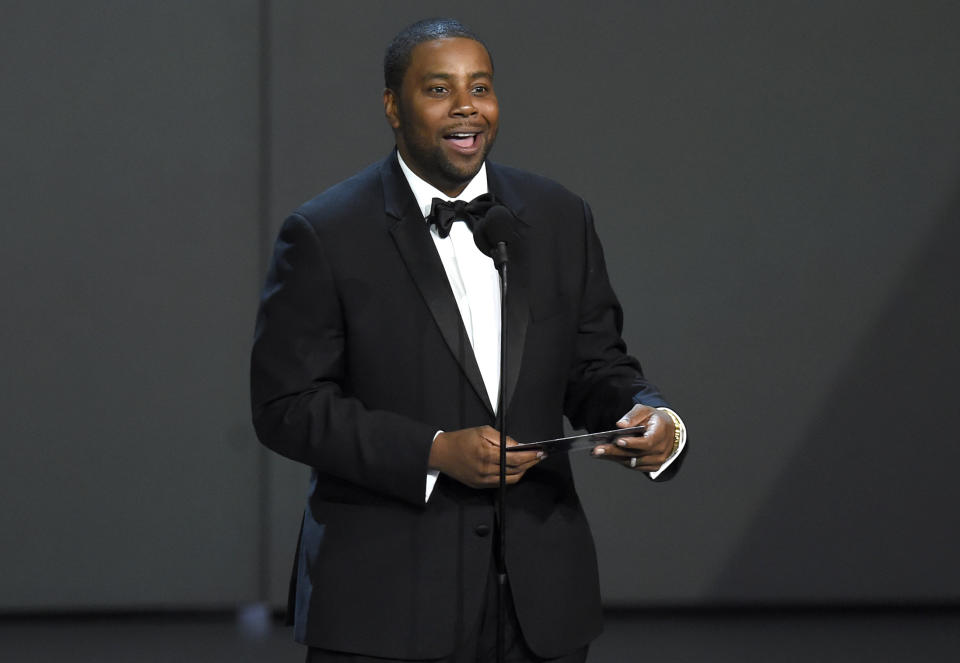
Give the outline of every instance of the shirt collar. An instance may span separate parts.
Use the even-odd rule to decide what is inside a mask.
[[[459,200],[470,201],[479,196],[488,193],[488,184],[486,174],[486,166],[485,161],[478,172],[459,195],[455,197],[450,197],[415,174],[404,161],[398,151],[396,155],[401,169],[404,174],[424,217],[428,216],[431,210],[433,198],[439,198],[446,201]]]

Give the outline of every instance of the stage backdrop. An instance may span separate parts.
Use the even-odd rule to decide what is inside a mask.
[[[455,15],[485,36],[494,55],[502,122],[494,160],[552,176],[591,202],[626,319],[626,341],[690,427],[691,452],[678,479],[663,485],[584,455],[575,459],[578,483],[597,541],[607,605],[705,605],[725,603],[951,603],[960,599],[957,468],[960,464],[955,378],[960,370],[960,222],[960,5],[944,2],[667,2],[553,3],[206,1],[147,3],[4,2],[0,31],[3,326],[0,416],[0,607],[2,611],[220,607],[260,600],[282,604],[306,486],[306,470],[260,449],[248,424],[247,363],[257,298],[274,232],[294,206],[388,153],[392,144],[381,106],[383,47],[398,28],[425,15]]]

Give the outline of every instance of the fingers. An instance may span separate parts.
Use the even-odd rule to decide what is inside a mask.
[[[674,425],[672,419],[663,413],[655,410],[647,415],[644,422],[644,433],[639,436],[624,436],[616,439],[612,445],[606,445],[615,450],[620,449],[630,455],[637,455],[643,453],[653,454],[660,453],[668,453],[672,448],[674,433]]]
[[[473,463],[472,477],[468,484],[476,488],[485,488],[496,487],[499,483],[500,443],[500,433],[491,427],[485,426],[476,429],[480,442],[475,450],[477,454]],[[541,450],[531,450],[506,453],[505,474],[506,484],[515,484],[520,480],[525,472],[547,456]],[[515,446],[518,442],[507,436],[507,447]]]
[[[531,450],[529,451],[513,451],[506,454],[506,464],[507,472],[516,471],[525,471],[547,456],[542,450]],[[481,428],[481,434],[490,444],[495,455],[495,463],[499,468],[499,453],[500,433],[487,425]],[[519,443],[511,437],[507,436],[506,447],[514,447]]]
[[[658,461],[651,461],[650,459],[641,457],[633,457],[631,458],[618,461],[626,468],[646,472],[654,472],[660,469],[662,462]]]
[[[621,437],[610,443],[598,445],[593,449],[593,455],[609,458],[620,459],[643,455],[654,455],[661,451],[662,445],[659,440],[661,436],[657,431],[650,430],[642,436],[627,436]]]
[[[540,454],[535,454],[532,459],[522,462],[518,462],[514,464],[510,463],[513,454],[508,454],[507,457],[506,474],[522,474],[545,458],[545,454]]]
[[[436,470],[470,487],[481,489],[496,487],[499,483],[500,433],[488,426],[439,433],[435,438],[428,461],[429,467]],[[545,457],[543,453],[537,450],[512,452],[506,455],[505,472],[506,482],[512,484],[520,480],[525,472]],[[517,441],[507,438],[507,446],[515,446]]]
[[[493,488],[499,484],[499,456],[486,458],[478,469],[474,472],[468,485],[475,488]],[[536,457],[529,462],[518,464],[506,464],[505,469],[505,482],[509,485],[515,484],[522,478],[526,471],[538,463],[540,459]],[[508,462],[513,454],[510,454],[507,456]]]
[[[595,447],[591,453],[595,457],[608,460],[621,461],[636,457],[641,458],[653,458],[658,456],[658,450],[650,448],[645,448],[639,444],[635,444],[629,447],[622,448],[612,444],[603,444]]]
[[[655,409],[645,405],[640,404],[636,404],[622,417],[616,423],[617,428],[627,428],[642,425],[654,414],[657,413]]]
[[[617,424],[621,427],[643,424],[645,428],[643,436],[626,436],[618,438],[612,443],[599,445],[592,452],[593,456],[617,462],[631,469],[646,471],[656,471],[668,458],[672,449],[673,437],[673,422],[660,412],[645,406],[636,406]]]
[[[650,451],[645,453],[637,450],[624,450],[611,445],[601,445],[593,449],[592,455],[596,458],[615,462],[628,468],[651,472],[658,470],[666,459],[667,455],[663,453]]]
[[[531,451],[513,452],[505,454],[506,457],[505,470],[507,474],[511,474],[522,473],[531,467],[535,465],[546,456],[544,452],[536,450]],[[494,467],[499,471],[499,447],[493,449],[494,454],[491,460]]]
[[[534,451],[514,452],[506,453],[506,464],[507,468],[516,467],[530,467],[546,457],[546,453],[541,450],[532,450]],[[496,462],[499,463],[499,454],[498,452]]]

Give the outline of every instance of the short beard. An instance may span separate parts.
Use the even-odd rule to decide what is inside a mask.
[[[487,145],[475,167],[461,167],[450,161],[440,147],[432,148],[429,153],[421,156],[428,156],[429,160],[420,159],[420,164],[429,164],[435,169],[435,176],[451,189],[467,184],[476,176],[483,164],[489,151],[489,145]]]
[[[429,183],[444,192],[462,190],[478,173],[493,146],[495,136],[488,135],[488,139],[480,156],[474,168],[461,168],[449,160],[441,147],[433,145],[425,145],[420,142],[408,140],[404,134],[404,143],[413,162],[408,164],[411,168],[423,170],[421,176]]]

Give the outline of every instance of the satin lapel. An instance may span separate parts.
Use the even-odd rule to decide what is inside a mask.
[[[507,372],[505,402],[508,408],[515,391],[522,365],[524,344],[530,315],[528,294],[529,274],[529,255],[526,242],[528,225],[524,219],[525,209],[524,199],[513,181],[505,177],[501,170],[487,161],[488,183],[489,189],[496,199],[510,209],[519,221],[517,228],[518,240],[509,247],[507,309],[507,319],[508,323],[506,348],[507,356]]]
[[[463,325],[459,310],[441,261],[428,229],[395,157],[391,156],[384,164],[381,170],[385,199],[385,208],[390,225],[389,230],[411,276],[424,299],[448,347],[460,365],[469,383],[492,415],[493,411],[478,364]]]
[[[504,400],[508,408],[514,394],[522,363],[524,346],[529,317],[529,304],[527,294],[528,279],[525,247],[522,241],[509,247],[507,307],[507,341],[505,345],[507,363],[506,396]]]

